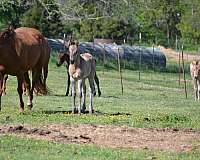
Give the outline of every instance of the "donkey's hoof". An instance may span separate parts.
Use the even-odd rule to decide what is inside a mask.
[[[77,109],[75,108],[72,109],[72,114],[73,114],[77,113]]]
[[[101,95],[101,92],[98,92],[98,97],[102,96]]]
[[[28,110],[31,111],[33,107],[33,105],[31,104],[28,105]]]
[[[94,112],[94,109],[93,109],[88,112],[91,114],[95,113]]]
[[[84,104],[81,109],[81,112],[84,113],[85,113],[86,109],[86,106]]]
[[[24,113],[24,108],[21,108],[20,106],[20,113]]]

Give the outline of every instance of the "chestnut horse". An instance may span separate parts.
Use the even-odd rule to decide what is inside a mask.
[[[2,94],[2,96],[6,95],[6,83],[8,78],[8,74],[5,74],[3,80]],[[26,90],[24,82],[22,85],[23,89],[23,92],[25,96],[26,94]]]
[[[32,103],[33,97],[33,93],[34,89],[41,94],[46,94],[47,92],[46,81],[48,73],[48,66],[50,55],[50,49],[49,45],[47,41],[44,37],[38,30],[31,28],[22,27],[15,30],[11,27],[0,33],[0,109],[1,107],[1,98],[3,89],[3,85],[4,75],[7,74],[12,75],[17,77],[18,85],[17,91],[18,91],[20,102],[20,107],[21,111],[24,111],[24,104],[22,96],[23,92],[22,84],[24,81],[27,92],[29,98],[27,104],[30,110],[33,106]],[[32,72],[32,87],[31,85],[28,72],[30,69]]]
[[[66,90],[66,94],[64,95],[68,96],[69,92],[70,82],[70,76],[68,71],[69,67],[69,62],[70,64],[69,57],[69,52],[67,47],[65,51],[61,50],[57,53],[57,62],[56,64],[59,68],[65,61],[67,65],[66,64],[67,72],[67,77]],[[98,91],[98,95],[100,98],[101,94],[100,88],[99,81],[98,77],[95,71],[95,75],[94,79],[97,86]],[[96,94],[96,90],[94,93],[94,97]]]

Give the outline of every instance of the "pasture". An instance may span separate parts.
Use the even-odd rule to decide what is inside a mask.
[[[57,68],[55,62],[54,56],[49,65],[49,75],[47,80],[47,84],[51,91],[49,96],[34,96],[33,102],[34,108],[30,113],[25,107],[25,113],[19,113],[19,102],[16,87],[16,78],[10,76],[7,85],[7,95],[2,98],[2,110],[0,113],[0,159],[198,159],[200,155],[199,149],[200,149],[199,133],[200,125],[200,103],[194,101],[192,87],[190,83],[187,84],[188,92],[188,99],[185,99],[183,84],[179,86],[178,81],[178,73],[145,71],[141,72],[141,81],[138,81],[138,71],[125,69],[123,72],[124,94],[121,94],[120,80],[117,70],[106,68],[103,74],[101,65],[97,65],[97,73],[99,77],[102,96],[94,98],[94,108],[95,112],[93,115],[85,114],[80,115],[76,114],[75,115],[68,113],[71,108],[71,97],[65,97],[66,75],[66,67]],[[134,143],[130,142],[130,146],[123,144],[123,140],[124,136],[129,135],[130,131],[134,135],[145,135]],[[95,126],[99,132],[96,140],[94,135],[84,132],[87,128],[95,130]],[[97,140],[103,140],[104,135],[107,141],[106,135],[111,136],[109,139],[113,142],[101,143]],[[60,137],[56,135],[56,130],[61,130],[65,130],[66,135]],[[116,131],[122,134],[116,139],[112,135]],[[162,137],[156,141],[152,138],[156,135]],[[186,140],[189,145],[183,146],[181,141]],[[190,76],[187,72],[186,78],[190,81]],[[88,110],[89,97],[87,95],[87,109]],[[149,138],[147,135],[151,130],[152,134]],[[165,144],[173,145],[168,148]],[[123,129],[128,132],[123,134]],[[24,102],[28,98],[24,96]],[[164,141],[168,137],[169,142]],[[189,135],[189,139],[185,138]]]

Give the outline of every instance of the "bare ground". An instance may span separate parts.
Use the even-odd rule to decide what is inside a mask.
[[[169,48],[165,48],[162,46],[158,46],[159,49],[164,53],[167,58],[173,60],[177,62],[179,61],[179,52],[176,51]],[[191,61],[195,60],[200,59],[199,55],[192,55],[189,53],[184,52],[183,57],[184,55],[184,60]]]
[[[100,146],[115,148],[145,149],[172,151],[180,152],[194,150],[200,150],[200,130],[186,129],[170,129],[166,128],[164,129],[142,128],[131,128],[123,126],[101,125],[85,125],[87,124],[79,125],[72,125],[52,124],[35,127],[28,125],[0,125],[0,136],[10,134],[22,137],[34,138],[39,139],[54,141],[69,144],[94,144]]]

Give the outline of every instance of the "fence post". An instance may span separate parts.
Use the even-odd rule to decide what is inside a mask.
[[[105,62],[105,44],[103,44],[103,74],[104,76],[104,72]]]
[[[63,49],[65,53],[66,49],[65,51],[66,48],[65,45],[66,38],[66,34],[64,32],[63,41]]]
[[[122,96],[123,94],[123,85],[122,74],[121,67],[120,58],[119,47],[117,49],[118,61],[118,65],[119,73],[121,82],[121,86]]]
[[[180,53],[181,55],[180,46],[179,48],[179,53],[178,51],[179,57],[179,84],[180,86],[181,76],[181,58],[180,60],[181,56]]]
[[[115,48],[115,53],[117,53],[118,67],[121,84],[121,88],[122,92],[123,95],[123,86],[122,73],[121,68],[120,57],[119,46],[115,46],[114,50]]]
[[[140,76],[141,78],[141,72],[140,74],[141,70],[141,45],[140,47],[141,43],[140,45],[141,41],[141,31],[139,34],[139,81],[141,80]]]
[[[186,99],[187,99],[187,89],[186,82],[185,71],[184,67],[185,69],[184,65],[184,61],[183,52],[183,44],[182,46],[182,65],[183,75],[184,83],[184,87]]]

